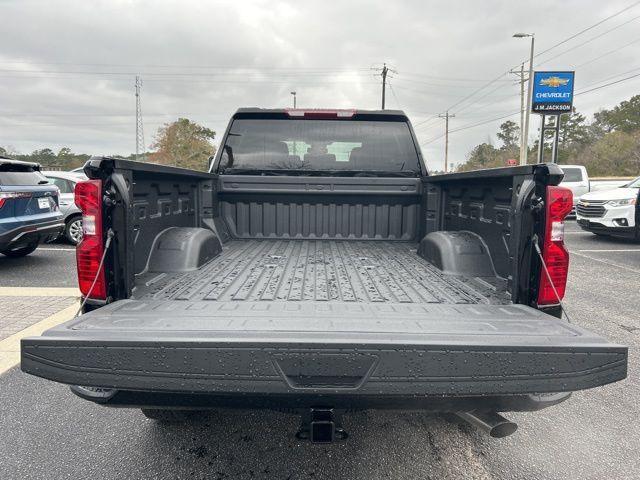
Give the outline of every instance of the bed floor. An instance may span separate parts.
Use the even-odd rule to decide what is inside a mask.
[[[196,271],[181,273],[146,273],[138,278],[134,298],[150,300],[215,301],[305,301],[471,304],[509,304],[508,297],[493,285],[483,280],[445,274],[416,254],[417,244],[412,242],[370,241],[270,240],[234,240],[225,245],[222,254]]]

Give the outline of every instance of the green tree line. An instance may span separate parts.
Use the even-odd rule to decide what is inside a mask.
[[[636,176],[640,174],[640,95],[636,95],[609,110],[601,110],[595,114],[592,121],[588,122],[585,116],[577,112],[562,116],[559,138],[558,163],[584,165],[591,176]],[[515,122],[509,120],[501,124],[496,135],[502,145],[496,146],[490,141],[475,146],[467,156],[466,162],[459,167],[459,171],[506,166],[508,159],[519,160],[519,128]],[[534,144],[528,147],[528,163],[537,163],[539,144],[537,139]],[[548,162],[551,158],[550,142],[545,142],[544,160]],[[547,132],[548,139],[552,138],[553,132]]]
[[[153,151],[145,152],[142,156],[144,160],[161,164],[206,171],[209,165],[209,157],[215,153],[216,148],[212,143],[215,137],[215,131],[184,118],[180,118],[174,122],[168,123],[159,128],[151,147]],[[56,152],[49,148],[39,149],[27,154],[18,152],[11,148],[0,146],[0,156],[12,158],[17,160],[40,163],[44,169],[69,170],[81,167],[92,156],[85,153],[75,153],[68,147],[61,148]],[[136,154],[131,154],[127,156],[111,155],[114,157],[135,160]]]

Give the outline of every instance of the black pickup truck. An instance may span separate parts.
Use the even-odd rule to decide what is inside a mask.
[[[79,284],[86,301],[82,315],[35,338],[22,340],[22,369],[29,374],[72,385],[73,393],[106,406],[140,407],[147,416],[161,420],[180,419],[210,408],[272,408],[302,415],[299,437],[322,443],[345,437],[340,415],[358,409],[406,409],[454,413],[495,436],[509,435],[516,427],[497,412],[541,409],[567,399],[572,391],[593,388],[626,378],[628,350],[561,318],[561,301],[565,291],[569,257],[563,243],[563,219],[572,209],[571,191],[558,186],[563,174],[557,166],[544,164],[429,176],[409,120],[401,111],[289,110],[240,109],[232,118],[209,173],[103,157],[91,159],[84,168],[90,180],[76,187],[76,201],[83,212],[84,239],[77,249]]]

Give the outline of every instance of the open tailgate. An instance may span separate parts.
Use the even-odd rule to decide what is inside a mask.
[[[265,302],[151,301],[120,300],[47,331],[42,336],[22,339],[22,371],[63,383],[128,390],[249,394],[314,393],[388,395],[491,395],[575,391],[611,383],[626,378],[628,350],[584,329],[523,305],[455,305],[371,304],[312,302]]]

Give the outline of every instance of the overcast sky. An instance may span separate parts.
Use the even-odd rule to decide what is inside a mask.
[[[535,32],[537,53],[633,4],[635,0],[437,1],[208,1],[112,0],[108,1],[0,0],[0,144],[24,153],[47,146],[55,150],[68,145],[74,152],[96,154],[112,153],[127,154],[135,151],[135,112],[134,79],[137,72],[143,78],[142,103],[146,144],[150,145],[159,126],[182,115],[216,130],[221,137],[230,115],[240,106],[291,107],[291,90],[298,91],[298,107],[380,108],[380,78],[374,69],[386,62],[394,69],[387,94],[387,108],[400,108],[409,113],[431,169],[442,169],[444,152],[444,121],[431,118],[449,108],[456,117],[451,120],[451,129],[483,124],[450,134],[450,162],[461,163],[474,145],[494,138],[498,125],[506,119],[490,120],[513,113],[512,119],[519,122],[519,87],[515,76],[504,73],[528,57],[529,39],[512,39],[514,32]],[[576,93],[640,72],[640,4],[536,58],[536,69],[576,70]],[[577,96],[573,105],[587,115],[640,93],[640,76],[612,86]],[[540,121],[534,115],[530,137],[533,141]],[[467,99],[463,99],[503,73],[500,79]]]

